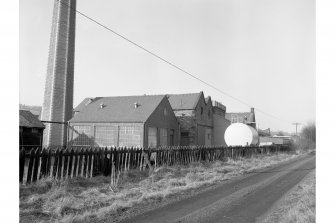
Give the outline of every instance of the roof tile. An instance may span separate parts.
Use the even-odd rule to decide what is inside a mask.
[[[145,122],[157,107],[166,95],[146,95],[144,96],[130,96],[108,97],[102,97],[96,98],[89,104],[85,106],[85,102],[87,102],[87,98],[76,107],[81,106],[81,111],[72,118],[69,122]],[[139,105],[136,109],[134,103],[136,103]],[[100,104],[103,104],[102,109]]]

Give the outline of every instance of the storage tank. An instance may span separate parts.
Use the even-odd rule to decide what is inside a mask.
[[[252,127],[242,123],[232,123],[226,130],[224,136],[227,145],[230,146],[238,146],[257,145],[259,140],[259,139],[257,131]]]

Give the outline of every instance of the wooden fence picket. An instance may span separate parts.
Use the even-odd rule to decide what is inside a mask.
[[[25,151],[23,147],[20,151],[19,164],[19,182],[22,183],[23,181],[24,172],[25,166],[25,158],[26,160]]]
[[[27,178],[26,182],[28,185],[31,181],[32,174],[34,161],[35,157],[35,150],[33,149],[31,149],[29,156],[29,161],[27,174]]]
[[[188,165],[195,162],[214,162],[218,160],[224,161],[228,158],[235,159],[239,159],[243,157],[248,158],[261,154],[285,152],[289,151],[289,146],[265,146],[264,147],[250,146],[243,147],[239,146],[234,147],[214,146],[179,146],[152,148],[122,147],[118,148],[114,147],[108,148],[70,148],[32,148],[28,154],[23,147],[19,153],[19,182],[28,184],[49,176],[55,179],[65,179],[79,177],[91,178],[99,174],[107,176],[111,175],[112,183],[116,183],[116,179],[120,172],[125,172],[133,169],[146,170],[152,158],[155,160],[154,169],[163,166],[184,165]]]

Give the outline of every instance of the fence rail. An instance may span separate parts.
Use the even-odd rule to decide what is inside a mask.
[[[65,179],[79,176],[89,178],[102,174],[106,176],[111,175],[113,183],[120,173],[132,169],[144,170],[148,168],[155,168],[160,166],[185,165],[194,162],[212,162],[218,160],[223,160],[229,158],[250,157],[256,154],[267,154],[275,152],[282,152],[290,150],[288,146],[277,146],[249,147],[222,147],[218,146],[206,147],[202,146],[188,147],[164,147],[151,149],[137,148],[66,148],[37,148],[27,151],[22,147],[20,151],[19,171],[20,169],[19,182],[28,184],[45,177],[50,177],[56,179]]]

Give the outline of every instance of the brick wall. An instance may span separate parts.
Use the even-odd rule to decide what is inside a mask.
[[[45,121],[66,122],[72,117],[73,101],[74,60],[75,42],[75,25],[76,13],[67,6],[62,4],[55,0],[53,13],[51,35],[49,49],[49,53],[47,70],[45,86],[43,107],[42,109],[41,120]],[[43,146],[61,146],[66,144],[67,136],[67,126],[63,124],[52,124],[46,123],[44,132],[43,141]],[[61,1],[73,8],[76,8],[76,0],[63,0]]]
[[[150,116],[146,122],[145,125],[145,129],[144,144],[145,148],[148,144],[148,128],[151,127],[157,128],[157,145],[161,145],[160,138],[159,136],[161,135],[160,131],[162,128],[167,129],[167,138],[168,136],[167,144],[170,145],[172,144],[170,137],[171,130],[173,130],[173,145],[179,145],[179,126],[178,121],[175,115],[167,98],[165,96],[161,102]]]
[[[197,105],[194,110],[176,110],[175,113],[180,124],[181,130],[181,145],[205,145],[207,135],[210,134],[212,135],[210,138],[210,143],[208,144],[213,144],[213,110],[212,105],[210,99],[208,104],[206,104],[203,93],[199,99],[199,100]]]

